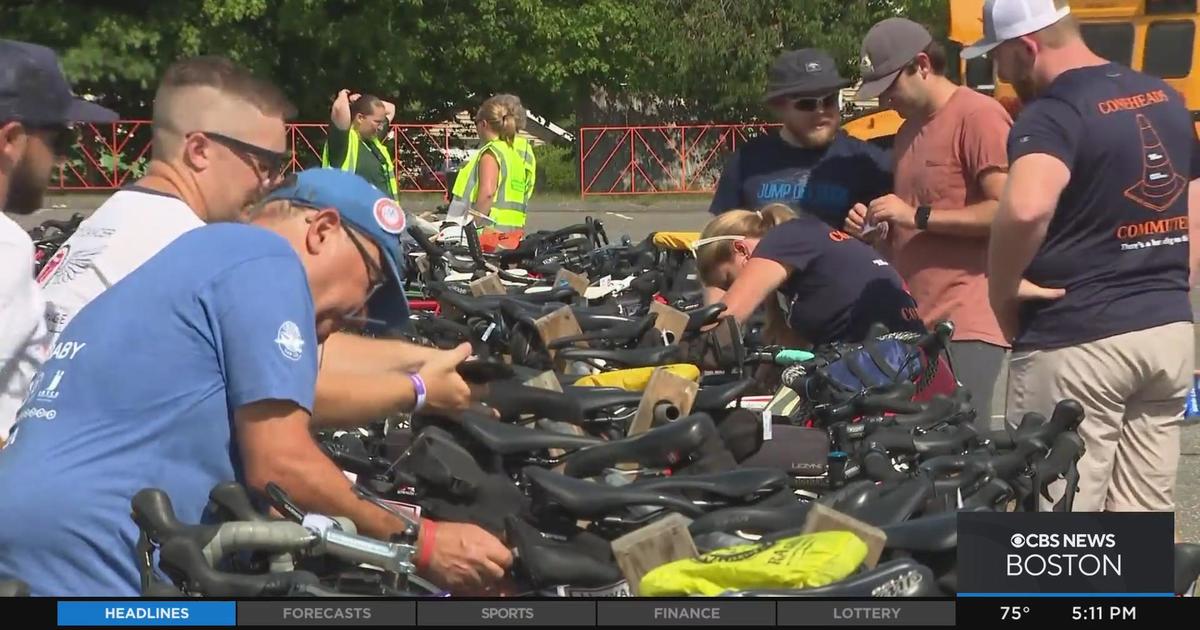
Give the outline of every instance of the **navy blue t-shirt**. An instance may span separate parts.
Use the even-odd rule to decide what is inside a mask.
[[[262,400],[285,400],[311,411],[314,402],[317,356],[314,307],[304,267],[292,247],[275,232],[241,224],[214,224],[184,234],[84,307],[65,329],[29,391],[8,444],[0,452],[0,577],[26,580],[35,596],[136,596],[141,593],[135,551],[139,530],[130,517],[130,499],[143,488],[162,488],[170,498],[180,522],[199,523],[211,489],[221,481],[240,480],[242,468],[233,419],[236,409]]]
[[[1189,301],[1188,183],[1200,174],[1195,131],[1183,98],[1162,80],[1114,63],[1071,70],[1059,76],[1042,96],[1023,110],[1009,135],[1008,152],[1011,160],[1037,153],[1052,155],[1070,167],[1071,177],[1060,198],[1044,242],[1024,275],[1028,280],[1043,286],[1066,289],[1066,296],[1056,301],[1027,302],[1020,307],[1020,331],[1014,347],[1021,350],[1064,347],[1174,322],[1193,321]]]
[[[814,344],[863,341],[873,323],[883,323],[892,331],[926,332],[916,308],[916,304],[896,271],[871,247],[845,233],[823,224],[818,218],[802,213],[797,219],[785,222],[769,230],[754,250],[753,257],[772,260],[782,264],[790,270],[789,278],[777,290],[788,315],[789,327]]]
[[[884,150],[839,131],[830,146],[821,149],[801,148],[787,143],[775,132],[752,139],[733,154],[722,173],[709,211],[715,215],[735,208],[755,210],[771,203],[784,203],[797,212],[805,211],[840,229],[850,208],[856,203],[867,203],[892,191],[892,170],[890,157]]]

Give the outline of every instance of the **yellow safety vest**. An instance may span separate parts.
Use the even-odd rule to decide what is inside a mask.
[[[527,185],[526,202],[527,204],[533,193],[536,181],[536,157],[533,151],[532,143],[523,137],[519,136],[514,138],[513,148],[522,158],[526,165],[527,181]]]
[[[399,201],[399,195],[398,184],[396,179],[394,162],[386,146],[376,136],[370,140],[383,157],[381,161],[388,186],[388,191],[394,200]],[[363,141],[355,129],[351,128],[346,132],[349,134],[346,154],[344,160],[337,168],[349,172],[356,172],[360,148]],[[322,153],[321,163],[323,167],[330,167],[328,141],[326,141]],[[330,133],[337,133],[337,129],[331,126]]]
[[[478,177],[478,162],[484,153],[490,152],[496,157],[499,164],[499,181],[495,198],[491,207],[490,216],[498,228],[523,228],[526,220],[527,189],[528,185],[525,161],[511,146],[502,140],[497,139],[490,142],[475,153],[458,174],[451,192],[454,198],[453,203],[464,203],[472,207],[477,199],[479,186]]]

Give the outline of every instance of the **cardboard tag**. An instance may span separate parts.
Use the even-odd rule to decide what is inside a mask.
[[[629,437],[649,430],[652,426],[655,406],[664,402],[668,402],[678,407],[681,418],[689,415],[699,387],[696,382],[679,376],[662,367],[658,367],[653,371],[645,389],[636,414],[628,432]]]
[[[503,295],[507,293],[503,283],[498,274],[492,273],[469,283],[470,290],[473,296],[477,297],[485,295]]]
[[[586,276],[574,273],[562,267],[557,273],[554,279],[553,285],[557,288],[565,285],[571,287],[575,292],[581,296],[585,294],[590,284],[590,282]]]
[[[649,312],[658,314],[654,326],[658,330],[663,331],[672,344],[678,342],[682,337],[689,320],[689,315],[670,306],[653,300],[650,305]]]
[[[614,540],[611,545],[614,556],[632,592],[638,596],[642,577],[650,571],[664,564],[680,560],[698,557],[698,552],[688,529],[691,520],[678,513],[673,513]]]
[[[527,386],[563,393],[563,389],[559,380],[553,371],[546,371],[533,378],[526,380],[523,384]]]
[[[542,342],[548,346],[553,341],[563,337],[582,335],[582,331],[570,305],[564,307],[535,320],[535,324]],[[557,351],[552,349],[548,352],[553,359],[556,355]],[[577,346],[584,342],[578,342]]]
[[[870,568],[874,568],[878,563],[886,542],[886,533],[879,528],[867,524],[852,517],[819,503],[813,503],[806,519],[802,534],[807,534],[825,531],[849,531],[853,533],[866,543],[868,549],[864,564]]]

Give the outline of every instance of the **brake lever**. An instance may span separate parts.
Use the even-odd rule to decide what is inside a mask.
[[[273,507],[286,517],[298,523],[303,523],[306,513],[295,504],[281,487],[274,482],[268,482],[265,487],[266,494]]]

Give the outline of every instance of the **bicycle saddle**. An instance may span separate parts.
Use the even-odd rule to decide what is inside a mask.
[[[657,313],[650,313],[627,323],[618,323],[606,328],[595,330],[578,335],[574,335],[557,339],[547,346],[552,349],[564,348],[581,341],[590,341],[603,340],[610,345],[628,345],[637,342],[652,328],[657,319]]]
[[[953,551],[957,546],[957,512],[945,512],[939,514],[905,521],[883,527],[886,537],[886,550],[902,550],[908,552],[942,552]]]
[[[491,407],[499,411],[506,420],[512,420],[524,414],[532,415],[541,418],[567,422],[577,422],[583,418],[583,410],[576,400],[560,392],[528,386],[512,381],[502,381],[489,388],[489,392],[484,401]]]
[[[667,346],[614,350],[590,348],[565,348],[559,351],[558,358],[567,361],[602,360],[611,366],[626,368],[658,366],[676,362],[682,357],[682,350],[681,346]]]
[[[746,379],[736,380],[726,384],[702,387],[698,392],[692,406],[693,411],[714,412],[724,409],[740,397],[756,383],[755,379]]]
[[[639,489],[670,492],[693,491],[733,500],[743,499],[758,494],[770,494],[787,486],[790,478],[783,470],[759,468],[743,468],[735,470],[704,474],[671,476],[636,482],[627,487]]]
[[[30,597],[30,591],[29,586],[21,580],[11,579],[13,580],[0,580],[0,598],[15,597]]]
[[[732,507],[711,512],[693,521],[689,526],[690,533],[694,536],[715,532],[732,532],[741,531],[758,534],[770,533],[800,526],[804,523],[812,506],[812,502],[797,502],[788,505],[775,507],[759,506]]]
[[[673,467],[685,461],[708,440],[719,439],[717,430],[710,416],[701,412],[627,438],[600,444],[579,450],[567,456],[564,460],[566,475],[574,477],[590,477],[600,474],[606,469],[624,462],[635,462],[647,467]]]
[[[909,597],[935,597],[943,595],[938,588],[934,574],[929,568],[912,559],[905,558],[882,563],[871,569],[826,586],[804,589],[759,589],[725,593],[721,596],[748,597],[811,597],[836,598]]]
[[[514,572],[523,573],[536,589],[564,585],[588,588],[604,587],[622,580],[623,575],[614,558],[608,541],[588,532],[582,532],[564,541],[547,538],[537,529],[518,518],[509,516],[506,520],[507,540],[515,548],[516,564]]]
[[[538,430],[502,422],[467,412],[462,417],[462,426],[470,436],[491,452],[502,455],[511,455],[554,448],[574,450],[583,447],[606,444],[598,438]]]
[[[933,482],[927,478],[916,478],[898,482],[876,483],[869,481],[853,483],[833,494],[820,498],[820,502],[871,525],[882,527],[899,523],[908,520],[926,503],[933,493]]]
[[[571,516],[577,518],[597,518],[634,506],[657,506],[676,511],[692,519],[704,513],[703,508],[684,498],[655,490],[640,490],[633,486],[614,486],[566,476],[546,469],[531,466],[524,468],[522,474],[531,487],[532,505],[535,513],[552,505],[556,505]]]
[[[1191,543],[1177,543],[1174,548],[1174,586],[1176,594],[1186,594],[1200,575],[1200,545]]]
[[[687,332],[697,332],[702,328],[718,321],[720,317],[727,308],[725,304],[717,303],[705,307],[687,312],[689,318],[685,330]]]
[[[635,407],[641,402],[642,392],[630,391],[624,389],[612,387],[595,387],[569,386],[564,388],[564,393],[572,399],[581,409],[585,416],[594,416],[599,412],[622,406],[629,407]]]

